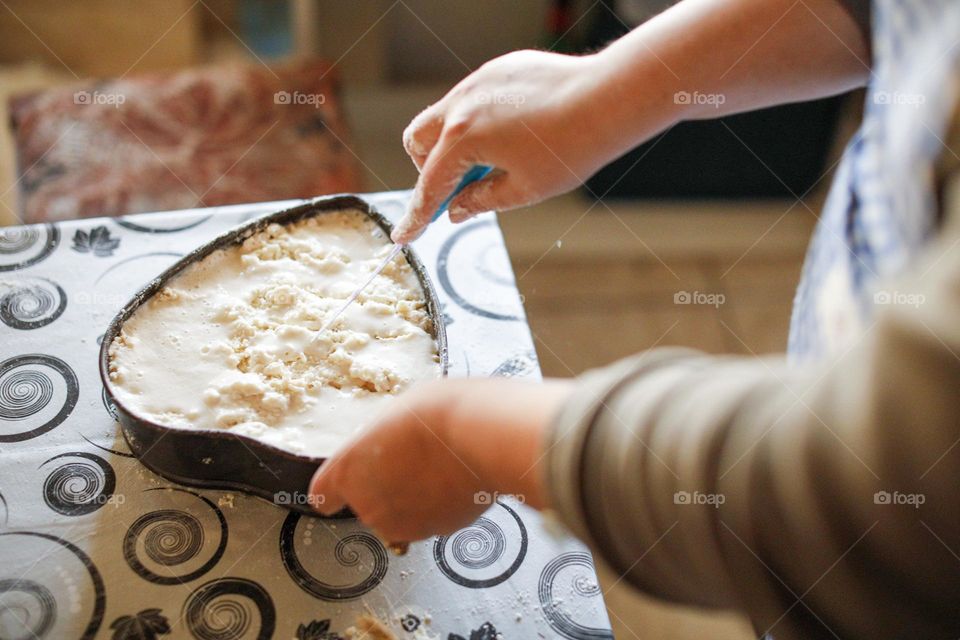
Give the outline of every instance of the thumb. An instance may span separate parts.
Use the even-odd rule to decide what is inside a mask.
[[[477,182],[464,189],[451,203],[449,208],[451,221],[455,223],[462,222],[480,213],[488,211],[503,211],[519,207],[530,203],[532,199],[527,191],[519,187],[516,180],[508,173],[499,173]]]
[[[333,486],[332,475],[326,468],[329,461],[320,466],[311,480],[308,492],[310,499],[310,503],[314,510],[325,516],[331,516],[342,510],[346,505],[345,500]]]

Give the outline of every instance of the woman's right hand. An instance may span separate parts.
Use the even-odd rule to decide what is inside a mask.
[[[437,208],[473,164],[493,165],[497,172],[466,189],[450,206],[451,220],[460,221],[485,210],[505,210],[535,203],[578,186],[601,166],[680,120],[710,118],[771,105],[837,94],[863,84],[869,76],[869,46],[853,17],[837,0],[818,0],[793,15],[793,0],[683,0],[596,54],[578,57],[538,51],[517,51],[490,61],[465,78],[445,96],[414,119],[403,135],[404,146],[421,172],[407,214],[394,232],[393,240],[404,243],[417,238]]]
[[[458,84],[439,101],[420,113],[403,133],[403,146],[421,172],[407,215],[392,234],[395,241],[404,244],[418,237],[434,212],[473,164],[489,164],[497,169],[489,177],[466,188],[450,205],[450,218],[456,223],[486,210],[505,210],[532,204],[574,188],[611,159],[609,139],[617,135],[616,127],[603,119],[611,116],[604,99],[598,56],[574,56],[527,50],[510,53],[488,62]]]

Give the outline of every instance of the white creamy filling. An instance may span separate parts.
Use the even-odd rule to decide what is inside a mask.
[[[366,279],[391,248],[384,233],[360,211],[345,211],[319,215],[288,226],[272,225],[237,246],[215,252],[182,272],[129,318],[110,347],[110,379],[118,399],[134,413],[170,427],[220,429],[246,435],[286,450],[313,456],[328,456],[414,381],[440,377],[439,359],[422,289],[410,265],[401,256],[394,260],[324,334],[317,334],[327,318]]]

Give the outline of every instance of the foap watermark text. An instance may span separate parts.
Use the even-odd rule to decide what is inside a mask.
[[[918,108],[926,103],[926,98],[924,94],[918,93],[909,93],[881,91],[877,91],[873,96],[873,100],[876,104],[885,105],[904,105]]]
[[[691,305],[707,305],[717,307],[717,308],[725,303],[725,295],[721,293],[712,293],[696,291],[679,291],[674,293],[673,299],[674,304]]]
[[[313,507],[325,504],[325,496],[321,494],[313,494],[297,491],[292,492],[280,491],[273,494],[273,503],[282,506],[305,505]]]
[[[910,306],[918,309],[926,300],[925,295],[918,293],[903,292],[894,290],[879,290],[874,295],[874,303],[878,305],[887,305]]]
[[[720,493],[705,493],[698,491],[691,492],[685,491],[674,492],[673,501],[675,505],[703,505],[710,506],[717,508],[725,503],[726,499],[724,494]]]
[[[898,491],[888,492],[890,491],[879,491],[874,494],[874,504],[881,505],[903,505],[910,506],[917,509],[926,502],[925,494],[919,493],[902,493]]]
[[[310,105],[317,109],[326,103],[326,96],[321,93],[311,94],[298,91],[289,92],[281,90],[274,93],[274,103],[280,105]]]
[[[105,105],[117,107],[117,108],[125,103],[126,99],[124,94],[116,92],[105,92],[80,90],[73,94],[73,103],[79,105]]]
[[[698,91],[691,92],[683,91],[675,92],[673,99],[675,104],[680,105],[691,105],[712,106],[717,109],[726,102],[725,94],[719,93],[702,93]]]
[[[485,105],[504,105],[511,106],[518,108],[526,102],[526,96],[518,93],[496,92],[481,92],[476,97],[477,103]]]
[[[525,496],[522,494],[503,494],[496,492],[479,491],[474,494],[474,504],[481,505],[492,505],[502,497],[509,497],[522,504],[525,503]]]

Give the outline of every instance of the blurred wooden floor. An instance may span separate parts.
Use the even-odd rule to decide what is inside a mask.
[[[715,353],[754,354],[782,352],[785,348],[791,305],[813,216],[793,210],[777,222],[780,215],[790,207],[790,202],[738,203],[696,203],[612,202],[609,210],[597,207],[580,217],[593,202],[582,196],[572,195],[523,211],[503,214],[500,218],[545,376],[570,376],[653,346],[680,345]],[[690,297],[690,305],[676,302]]]

